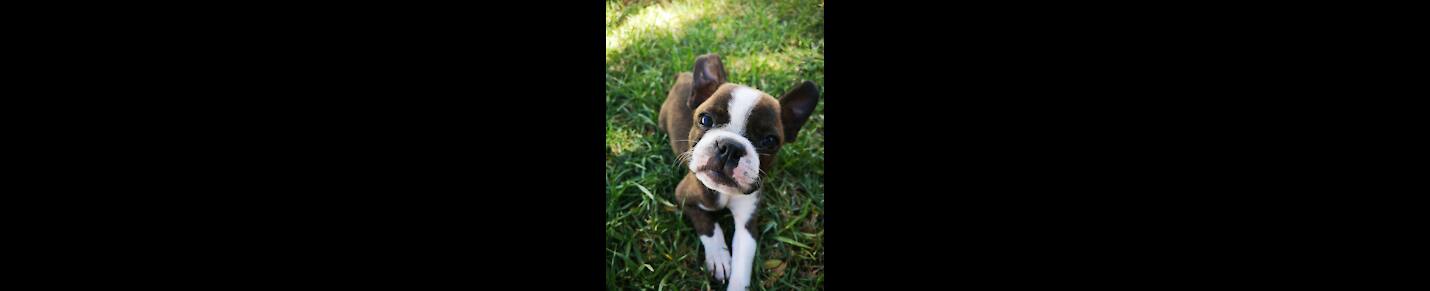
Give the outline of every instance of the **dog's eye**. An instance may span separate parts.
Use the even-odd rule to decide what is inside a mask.
[[[775,135],[767,135],[762,141],[762,147],[768,148],[772,148],[777,145],[778,141]]]
[[[703,128],[710,128],[713,124],[713,118],[706,114],[702,113],[699,120],[700,124]]]

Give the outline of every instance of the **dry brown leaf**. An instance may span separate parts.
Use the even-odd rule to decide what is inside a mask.
[[[784,261],[774,268],[769,277],[762,282],[762,285],[767,289],[771,288],[773,283],[779,280],[784,274],[787,267],[789,263],[788,261]]]

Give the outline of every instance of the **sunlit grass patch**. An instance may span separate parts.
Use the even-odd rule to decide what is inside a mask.
[[[645,141],[641,139],[644,134],[628,128],[618,128],[616,129],[608,130],[606,137],[606,143],[609,150],[609,154],[618,155],[630,152],[641,152],[644,148]]]
[[[659,3],[642,7],[632,14],[623,14],[626,7],[616,2],[608,2],[606,9],[606,29],[605,46],[608,59],[612,51],[617,51],[632,43],[637,43],[643,40],[651,38],[679,36],[686,24],[719,11],[723,2],[706,1],[680,2]]]

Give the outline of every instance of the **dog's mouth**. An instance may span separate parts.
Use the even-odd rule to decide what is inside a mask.
[[[718,184],[739,188],[739,184],[734,179],[731,172],[719,167],[706,166],[698,169],[698,171],[706,174],[712,181]]]
[[[759,182],[750,183],[750,185],[741,185],[733,176],[735,166],[725,166],[715,162],[710,162],[701,167],[696,170],[697,175],[702,175],[706,177],[705,182],[712,183],[715,185],[705,185],[709,188],[721,188],[717,186],[723,186],[744,194],[749,194],[759,190]]]

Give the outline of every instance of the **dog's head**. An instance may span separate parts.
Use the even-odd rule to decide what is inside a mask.
[[[689,138],[690,143],[688,168],[706,187],[725,193],[752,193],[760,188],[760,179],[771,167],[781,146],[794,141],[799,130],[813,112],[819,100],[818,88],[812,82],[804,81],[777,100],[764,92],[745,86],[726,83],[726,72],[717,55],[700,56],[696,61],[693,74],[692,95],[689,100],[693,120]]]

